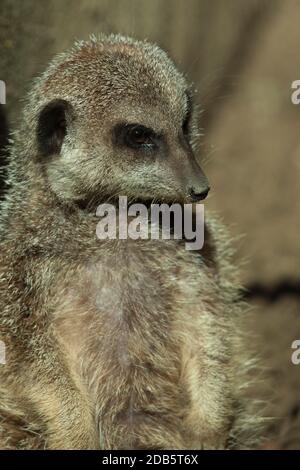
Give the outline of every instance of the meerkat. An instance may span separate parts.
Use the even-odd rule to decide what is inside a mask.
[[[58,56],[35,82],[26,102],[20,125],[11,144],[8,168],[8,190],[1,208],[0,277],[0,338],[5,344],[6,363],[0,366],[0,446],[7,449],[218,449],[247,447],[253,433],[242,393],[246,361],[238,324],[244,308],[238,300],[236,270],[230,263],[231,250],[222,226],[207,215],[205,225],[205,243],[203,249],[195,252],[186,250],[181,240],[99,240],[96,236],[96,206],[104,202],[115,203],[119,195],[126,195],[130,201],[170,203],[195,203],[205,198],[209,189],[208,182],[195,157],[197,122],[191,88],[166,53],[155,45],[125,37],[110,35],[79,42],[69,51]]]

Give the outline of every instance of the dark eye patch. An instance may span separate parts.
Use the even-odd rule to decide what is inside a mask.
[[[186,103],[187,103],[185,116],[184,119],[182,126],[182,128],[184,135],[188,135],[190,128],[190,122],[193,109],[193,105],[191,93],[188,91],[186,91]]]
[[[114,129],[115,142],[119,145],[138,150],[153,150],[157,149],[160,138],[153,130],[144,126],[140,124],[132,123],[134,124],[123,123],[117,125]]]

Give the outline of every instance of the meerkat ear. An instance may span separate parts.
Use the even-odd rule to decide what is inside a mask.
[[[72,106],[67,101],[60,99],[55,99],[47,104],[42,110],[39,115],[37,129],[37,140],[40,154],[44,156],[49,156],[55,154],[59,154],[65,137],[67,133],[67,128],[72,119]]]

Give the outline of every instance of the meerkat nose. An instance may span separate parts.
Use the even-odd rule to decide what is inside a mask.
[[[210,188],[208,185],[208,187],[203,190],[202,190],[199,192],[195,191],[195,189],[193,188],[190,189],[189,194],[191,199],[195,202],[197,202],[203,200],[207,197],[209,190],[210,192]]]

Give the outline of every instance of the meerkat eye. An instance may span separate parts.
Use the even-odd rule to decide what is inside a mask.
[[[118,144],[134,149],[145,149],[152,150],[157,147],[157,137],[153,130],[146,127],[142,125],[136,124],[124,124],[116,127],[115,132],[116,140]]]

